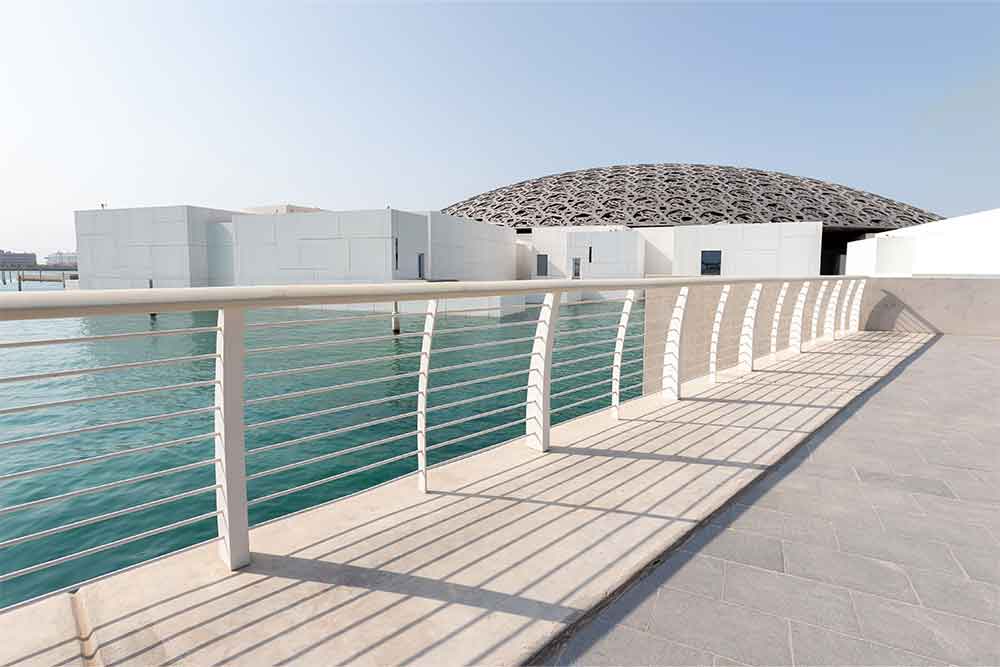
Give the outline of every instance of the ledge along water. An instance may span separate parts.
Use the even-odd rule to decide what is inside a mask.
[[[354,493],[416,470],[413,456],[296,492],[253,503],[287,489],[415,451],[416,388],[423,315],[401,315],[402,335],[390,336],[389,314],[383,318],[247,329],[247,374],[346,361],[360,363],[314,372],[246,380],[247,465],[251,525]],[[207,410],[175,418],[76,433],[0,449],[0,546],[20,537],[192,491],[187,497],[54,534],[0,548],[0,576],[215,510],[214,469],[208,464],[153,479],[7,513],[4,508],[213,458],[213,411]],[[428,453],[430,465],[523,435],[525,424],[501,425],[523,418],[528,358],[435,372],[438,368],[530,352],[531,340],[449,352],[440,350],[483,342],[531,338],[538,310],[531,308],[503,318],[439,314],[432,352],[428,446],[469,435],[473,437]],[[4,442],[148,416],[212,407],[214,358],[186,363],[0,384],[0,441]],[[614,335],[622,305],[618,301],[564,306],[554,361],[584,360],[557,368],[552,389],[553,424],[608,406]],[[215,331],[186,334],[0,350],[0,377],[215,353]],[[1,608],[215,537],[217,520],[212,515],[200,521],[0,583]],[[105,316],[0,323],[0,343],[154,330],[215,327],[215,311],[137,316]],[[250,310],[248,323],[306,320],[359,314],[308,308]],[[623,375],[642,370],[643,303],[633,309],[625,347]],[[184,444],[121,456],[23,478],[18,472],[186,438]],[[11,413],[17,407],[168,385],[188,385],[174,390]],[[352,339],[372,336],[379,340],[303,350],[253,353],[252,349]],[[287,399],[261,400],[270,396],[392,376],[397,378]],[[384,444],[287,470],[261,474],[300,461],[385,439]],[[623,400],[641,395],[641,373],[623,380]],[[336,430],[337,434],[271,449],[267,446]],[[492,414],[438,429],[433,427],[485,412]],[[435,387],[458,383],[462,386],[435,391]],[[594,343],[560,352],[558,347]],[[285,420],[321,410],[325,414]],[[512,326],[481,328],[494,322]]]

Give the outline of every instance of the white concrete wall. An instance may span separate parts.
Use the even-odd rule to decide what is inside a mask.
[[[392,222],[392,236],[398,240],[398,268],[392,272],[395,279],[410,280],[418,280],[418,254],[423,253],[425,257],[425,273],[429,261],[428,244],[428,223],[426,214],[414,213],[396,210],[391,210]],[[396,260],[392,257],[393,265]]]
[[[848,244],[848,267],[868,268],[864,272],[873,275],[916,275],[993,276],[1000,275],[1000,254],[996,251],[1000,244],[1000,208],[881,233],[872,238]],[[874,245],[877,249],[873,264],[870,249]]]
[[[383,282],[393,279],[392,258],[392,228],[389,209],[360,211],[292,213],[281,215],[237,215],[233,217],[235,269],[235,284],[246,285],[358,282]]]
[[[512,228],[473,221],[439,212],[428,212],[427,216],[430,242],[429,273],[426,278],[433,280],[514,280],[517,275],[517,262],[516,233]]]
[[[634,229],[643,239],[645,244],[644,252],[645,256],[645,276],[673,275],[674,257],[674,251],[675,227],[645,227]]]
[[[822,227],[820,222],[796,222],[763,224],[686,226],[674,228],[674,240],[673,275],[701,275],[701,251],[706,250],[722,250],[722,276],[751,277],[810,276],[819,274]]]
[[[187,206],[168,206],[125,209],[105,209],[77,211],[75,215],[81,289],[147,288],[152,278],[154,287],[184,287],[208,285],[206,221],[228,219],[233,212]]]

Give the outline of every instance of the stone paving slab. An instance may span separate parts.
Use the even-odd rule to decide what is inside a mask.
[[[567,664],[601,663],[611,646],[619,649],[617,665],[658,664],[664,641],[713,655],[700,665],[732,661],[750,664],[846,665],[1000,665],[1000,493],[996,481],[1000,473],[997,398],[1000,393],[1000,339],[945,336],[934,341],[891,380],[827,424],[780,465],[773,468],[649,573],[562,643],[552,645],[540,661]],[[891,339],[868,336],[849,342],[850,350],[866,354],[883,345],[905,355],[910,348]],[[809,371],[861,372],[832,362],[845,349],[823,349],[826,358]],[[772,367],[743,380],[747,384],[767,382],[783,370]]]
[[[420,494],[413,476],[254,529],[251,534],[252,564],[234,574],[224,569],[212,543],[113,576],[82,588],[78,595],[101,664],[512,664],[526,661],[721,508],[732,497],[794,449],[849,402],[921,346],[926,336],[865,334],[774,363],[768,370],[706,387],[680,401],[664,405],[656,395],[628,403],[619,421],[607,410],[553,428],[551,452],[539,455],[519,440],[430,471],[430,493]],[[818,508],[834,499],[841,508],[834,518],[797,513],[793,507],[770,508],[799,518],[757,520],[770,526],[760,531],[713,524],[687,542],[674,569],[643,580],[642,599],[629,623],[605,623],[576,637],[591,637],[582,662],[790,663],[789,618],[766,610],[781,602],[796,619],[857,633],[838,582],[810,581],[807,588],[798,589],[787,582],[788,544],[800,534],[837,535],[840,523],[861,506],[878,518],[869,502],[806,483],[797,493]],[[872,486],[871,497],[897,508],[887,498],[910,490]],[[804,544],[852,559],[864,557]],[[727,591],[728,569],[733,570],[733,591]]]

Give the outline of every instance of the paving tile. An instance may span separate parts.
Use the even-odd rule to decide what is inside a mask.
[[[576,664],[602,666],[629,665],[652,665],[699,666],[712,665],[714,657],[706,651],[691,648],[653,636],[631,628],[604,623],[598,621],[590,624],[570,638],[556,662],[560,665],[572,665]]]
[[[680,547],[682,551],[698,552],[716,557],[778,571],[783,570],[783,561],[780,541],[763,535],[728,529],[710,525],[701,529]]]
[[[672,554],[646,578],[653,586],[668,586],[721,600],[724,581],[724,565],[722,560],[701,555],[686,551],[677,551]]]
[[[981,548],[1000,548],[1000,542],[983,526],[958,523],[954,521],[932,516],[898,512],[887,510],[878,510],[879,517],[888,532],[916,538],[945,542],[956,545],[973,546]]]
[[[661,591],[650,632],[669,640],[696,647],[752,665],[789,665],[791,661],[788,639],[787,623],[784,619],[743,607],[709,599],[681,591],[665,588]]]
[[[961,571],[947,546],[943,543],[892,534],[883,531],[865,530],[854,530],[839,525],[836,529],[841,551],[857,554],[894,562],[908,567],[940,571],[961,576]]]
[[[983,550],[972,548],[954,546],[952,551],[963,568],[970,578],[994,584],[1000,585],[1000,553],[996,550]]]
[[[897,564],[810,545],[788,542],[783,545],[788,573],[820,581],[915,603],[917,600],[903,568]]]
[[[975,481],[960,481],[956,480],[948,484],[954,492],[960,499],[964,500],[980,502],[1000,505],[1000,485]]]
[[[876,486],[911,492],[922,493],[944,497],[954,498],[955,496],[946,484],[940,480],[909,475],[889,474],[858,467],[856,469],[862,482]]]
[[[918,655],[884,646],[865,640],[833,632],[820,628],[792,621],[791,626],[792,645],[796,664],[810,666],[852,666],[929,665],[944,664]]]
[[[929,515],[946,519],[956,522],[985,526],[991,529],[994,535],[1000,537],[1000,509],[993,505],[968,501],[950,500],[938,497],[918,494],[914,494],[914,499],[920,507],[921,511]]]
[[[1000,586],[954,577],[947,577],[932,573],[915,571],[910,574],[910,578],[923,605],[932,608],[957,614],[1000,625]]]
[[[730,510],[719,517],[717,521],[718,525],[744,531],[758,533],[778,539],[816,544],[833,548],[837,546],[833,521],[817,517],[798,515],[752,506],[734,505]]]
[[[1000,626],[993,625],[894,601],[858,593],[854,595],[856,608],[861,622],[863,637],[959,665],[1000,665]]]
[[[729,563],[726,568],[725,600],[775,614],[830,628],[838,631],[857,634],[859,630],[849,593],[844,588],[760,569]]]
[[[600,612],[599,616],[602,621],[608,623],[614,623],[640,630],[648,628],[650,619],[655,608],[658,589],[657,584],[646,577],[636,582],[618,598],[613,601]]]

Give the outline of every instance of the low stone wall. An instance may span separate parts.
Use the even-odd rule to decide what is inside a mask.
[[[861,305],[860,326],[862,330],[883,331],[926,332],[965,335],[1000,336],[1000,278],[877,278],[869,279]]]

